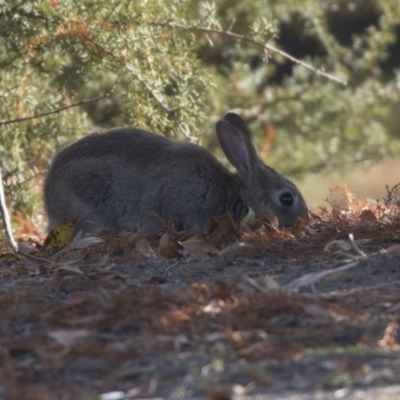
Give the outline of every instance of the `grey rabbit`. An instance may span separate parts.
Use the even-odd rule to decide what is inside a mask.
[[[234,213],[237,221],[242,221],[251,209],[257,215],[265,204],[275,213],[280,227],[292,224],[298,217],[308,218],[308,210],[302,195],[293,183],[262,162],[255,147],[248,127],[241,117],[229,112],[216,126],[217,135],[224,153],[238,173],[232,173],[207,150],[194,144],[173,142],[162,136],[134,128],[117,128],[104,133],[92,134],[64,148],[55,158],[50,168],[44,187],[45,203],[50,229],[59,223],[73,218],[77,219],[76,231],[97,233],[103,229],[123,229],[132,230],[139,228],[145,233],[154,233],[162,228],[162,221],[174,220],[176,229],[181,230],[189,228],[201,235],[209,234],[211,219],[230,212]]]

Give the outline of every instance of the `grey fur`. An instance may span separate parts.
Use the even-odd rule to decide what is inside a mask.
[[[307,218],[308,214],[306,203],[295,185],[262,162],[252,142],[251,134],[245,122],[236,114],[230,113],[217,123],[217,134],[222,148],[228,159],[237,170],[237,174],[232,173],[204,148],[191,144],[175,143],[159,135],[133,128],[120,128],[87,136],[65,148],[56,156],[50,169],[45,184],[45,205],[49,220],[49,229],[68,219],[77,218],[77,230],[81,229],[85,232],[97,232],[105,228],[134,230],[139,227],[146,233],[157,232],[162,226],[162,220],[172,219],[178,229],[191,228],[203,236],[209,232],[211,218],[230,212],[234,213],[238,221],[243,219],[251,206],[256,215],[265,204],[276,214],[280,226],[292,224],[298,217]]]

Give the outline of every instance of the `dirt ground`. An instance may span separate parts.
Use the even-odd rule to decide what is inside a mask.
[[[159,236],[145,237],[137,233],[109,237],[76,239],[61,252],[28,246],[15,255],[3,243],[0,264],[0,399],[39,400],[99,399],[106,400],[147,398],[213,400],[236,399],[400,399],[400,215],[389,211],[388,203],[379,212],[359,208],[357,212],[343,212],[343,207],[324,212],[293,228],[280,231],[259,220],[243,231],[226,220],[217,221],[213,236],[205,239],[169,231]]]

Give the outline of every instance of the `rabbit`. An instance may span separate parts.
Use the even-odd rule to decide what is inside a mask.
[[[117,230],[121,229],[132,230],[139,229],[146,234],[155,233],[163,228],[162,221],[173,220],[177,230],[189,229],[203,236],[209,235],[211,219],[230,212],[234,214],[237,221],[242,221],[251,210],[256,214],[266,205],[276,216],[280,227],[293,224],[297,218],[308,218],[308,209],[302,195],[293,183],[262,162],[254,145],[250,131],[243,119],[235,113],[229,113],[216,123],[216,131],[222,150],[237,172],[233,173],[216,159],[208,150],[191,143],[177,143],[157,134],[134,128],[116,128],[104,133],[95,133],[83,138],[61,150],[52,163],[45,182],[44,191],[45,207],[49,221],[49,229],[64,221],[76,218],[76,231],[81,230],[85,233],[98,233],[104,229]]]

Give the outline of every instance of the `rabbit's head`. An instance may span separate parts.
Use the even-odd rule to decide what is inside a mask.
[[[237,115],[233,113],[228,113],[224,118],[218,122],[216,128],[219,141],[224,152],[230,162],[237,171],[240,182],[241,198],[256,214],[259,213],[263,206],[269,207],[276,216],[280,227],[290,225],[298,218],[308,218],[308,208],[301,194],[294,184],[263,163],[258,154],[253,142],[251,133],[245,122]]]

